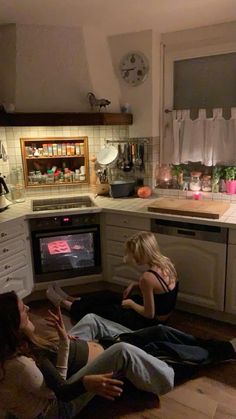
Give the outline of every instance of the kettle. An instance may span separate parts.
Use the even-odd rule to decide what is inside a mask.
[[[9,191],[5,182],[4,178],[1,175],[0,177],[0,211],[2,211],[8,207],[10,203],[9,202],[5,197],[4,195],[8,193],[9,193]],[[3,190],[4,188],[4,192]]]

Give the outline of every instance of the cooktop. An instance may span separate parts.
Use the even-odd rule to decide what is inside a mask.
[[[87,208],[94,207],[96,206],[89,196],[81,196],[77,197],[55,198],[46,199],[42,199],[32,200],[32,210],[34,211],[55,210],[61,209],[80,208]]]

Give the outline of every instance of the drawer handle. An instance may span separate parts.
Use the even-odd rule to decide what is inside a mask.
[[[6,265],[5,264],[4,269],[9,269],[11,266],[10,265]]]
[[[9,276],[6,280],[6,282],[8,282],[12,280],[11,276],[10,278]]]
[[[7,233],[2,232],[1,235],[1,237],[3,237],[7,236]]]
[[[3,253],[5,253],[9,251],[9,249],[8,248],[4,248],[3,251]]]

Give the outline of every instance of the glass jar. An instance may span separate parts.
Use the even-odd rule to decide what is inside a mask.
[[[212,185],[211,176],[207,175],[203,175],[202,180],[202,191],[207,192],[211,192],[212,190]]]
[[[200,177],[202,173],[200,172],[192,172],[190,173],[191,177],[190,180],[190,184],[189,186],[191,191],[200,191],[201,189],[201,184]]]
[[[23,177],[22,169],[20,168],[12,169],[12,170],[9,177],[10,179],[10,183],[11,199],[13,203],[17,203],[24,202],[26,197],[26,195]]]

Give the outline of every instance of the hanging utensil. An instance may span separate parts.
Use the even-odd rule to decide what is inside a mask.
[[[140,144],[139,147],[139,155],[141,160],[141,164],[139,168],[139,170],[144,172],[145,171],[144,156],[144,144]]]
[[[131,148],[130,144],[125,144],[125,157],[126,155],[125,160],[124,169],[122,169],[126,172],[131,171],[132,167],[132,159]]]
[[[117,166],[118,168],[123,170],[124,166],[124,150],[122,150],[122,148],[121,144],[118,144],[118,153]]]
[[[135,168],[136,168],[140,170],[140,168],[142,164],[142,159],[140,157],[140,144],[138,144],[136,148],[137,152],[135,160]]]

